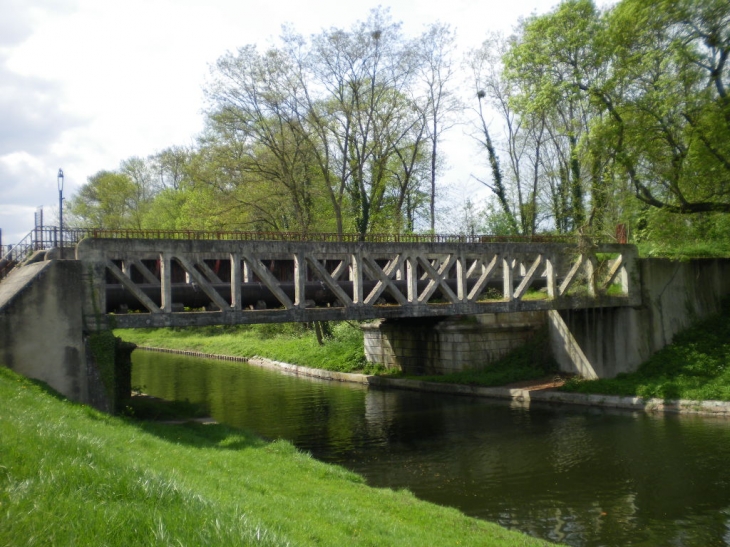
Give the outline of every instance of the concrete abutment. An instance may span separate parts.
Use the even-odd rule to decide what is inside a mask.
[[[0,363],[24,376],[42,381],[63,395],[74,401],[89,404],[101,410],[112,412],[130,380],[125,381],[124,365],[128,363],[131,350],[122,344],[102,365],[89,345],[90,335],[85,328],[82,306],[86,296],[82,276],[82,263],[74,260],[49,260],[28,264],[16,270],[0,284]],[[131,368],[126,366],[126,377]]]
[[[514,313],[494,313],[471,316],[460,316],[444,318],[425,318],[376,321],[362,326],[366,358],[368,362],[380,364],[389,369],[395,369],[408,374],[446,374],[468,370],[482,369],[527,342],[546,321],[545,312],[518,312]]]
[[[587,378],[611,378],[620,373],[633,372],[652,355],[670,343],[678,332],[689,327],[697,321],[719,312],[722,300],[730,296],[730,259],[697,259],[686,261],[677,261],[665,259],[643,259],[639,261],[642,292],[642,305],[638,307],[571,309],[547,311],[552,353],[563,371],[578,374]]]

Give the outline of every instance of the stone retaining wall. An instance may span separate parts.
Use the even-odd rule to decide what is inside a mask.
[[[511,351],[523,345],[545,322],[545,312],[518,312],[485,314],[466,318],[385,320],[363,325],[365,353],[367,361],[410,374],[446,374],[471,369],[481,369],[501,358]]]

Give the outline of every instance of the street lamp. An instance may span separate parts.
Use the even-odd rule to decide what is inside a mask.
[[[59,167],[57,178],[57,182],[59,193],[59,225],[60,247],[60,258],[63,259],[63,214],[62,209],[63,199],[63,195],[64,177],[63,170]]]

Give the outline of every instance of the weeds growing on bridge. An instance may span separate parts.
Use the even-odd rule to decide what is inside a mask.
[[[561,388],[565,391],[650,398],[730,401],[730,301],[724,301],[721,312],[676,335],[672,343],[655,354],[634,373],[618,375],[615,379],[586,380],[571,379]]]
[[[410,492],[368,488],[360,477],[342,468],[321,463],[285,442],[268,443],[253,435],[218,425],[167,425],[118,419],[68,401],[0,366],[0,545],[55,546],[206,545],[211,546],[248,545],[274,546],[305,545],[528,546],[549,544],[464,515],[458,511],[419,501]]]

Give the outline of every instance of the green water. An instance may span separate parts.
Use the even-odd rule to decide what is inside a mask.
[[[553,541],[576,546],[689,546],[706,547],[730,545],[730,420],[679,416],[660,416],[563,406],[516,406],[501,401],[394,390],[378,390],[355,385],[298,378],[242,364],[139,351],[133,353],[133,383],[152,395],[206,404],[214,419],[255,431],[267,438],[285,438],[322,460],[342,465],[363,475],[371,486],[409,489],[420,498],[461,509],[464,513]]]

